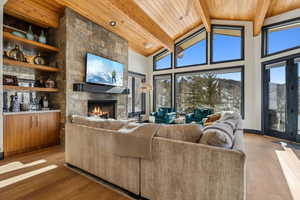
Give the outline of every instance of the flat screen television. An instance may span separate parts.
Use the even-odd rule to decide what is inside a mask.
[[[124,66],[124,64],[102,57],[89,53],[87,53],[86,58],[86,83],[93,84],[105,85],[114,86],[123,86]]]

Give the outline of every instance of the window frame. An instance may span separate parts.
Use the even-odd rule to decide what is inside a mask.
[[[178,72],[174,73],[174,106],[177,111],[176,93],[176,76],[178,75],[194,73],[202,73],[214,71],[218,71],[234,69],[240,69],[241,71],[241,108],[241,114],[243,120],[245,116],[245,93],[244,95],[245,89],[245,74],[244,65],[237,65],[239,66],[225,67],[221,68],[217,68],[198,70],[186,71],[182,72]]]
[[[215,64],[231,62],[237,61],[241,61],[245,60],[245,27],[241,25],[228,25],[218,24],[214,24],[212,25],[211,25],[210,42],[210,64]],[[213,61],[213,29],[216,27],[221,27],[236,28],[240,28],[241,30],[241,58],[239,59],[235,59],[220,61]]]
[[[178,42],[175,43],[174,48],[174,68],[176,69],[181,68],[192,67],[196,66],[207,65],[208,63],[208,34],[205,28],[204,27],[202,28],[190,35],[182,39]],[[176,47],[181,44],[191,39],[199,34],[200,34],[204,31],[205,31],[206,37],[206,43],[205,41],[206,47],[206,54],[205,63],[198,64],[186,65],[178,67],[177,64],[177,56]]]
[[[130,75],[131,77],[132,75],[131,79],[132,77],[132,108],[131,113],[128,109],[128,117],[131,118],[139,115],[140,114],[145,114],[146,112],[146,96],[143,92],[141,96],[142,110],[141,112],[135,112],[135,88],[136,90],[135,82],[135,78],[138,77],[143,77],[142,79],[142,83],[146,82],[146,75],[144,74],[139,73],[130,71],[128,71],[128,79]]]
[[[153,75],[153,100],[152,98],[153,106],[153,110],[155,113],[156,109],[156,90],[155,77],[166,76],[170,76],[171,84],[170,97],[171,95],[171,104],[170,104],[173,109],[173,74],[171,73],[167,73],[163,74]]]
[[[300,17],[296,17],[298,18],[294,18],[278,22],[267,25],[262,27],[261,32],[261,58],[269,57],[275,55],[279,54],[293,50],[298,49],[300,48],[300,45],[283,50],[269,54],[267,53],[268,45],[268,38],[267,40],[268,35],[267,33],[270,28],[282,25],[289,23],[291,23],[295,21],[299,21],[300,23]]]
[[[173,53],[168,51],[167,49],[164,50],[158,53],[153,56],[153,71],[160,71],[173,69]],[[156,69],[156,57],[157,57],[167,52],[168,52],[169,52],[171,56],[171,61],[170,66],[169,68],[161,69]]]

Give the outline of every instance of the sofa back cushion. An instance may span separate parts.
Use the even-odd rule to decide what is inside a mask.
[[[168,138],[171,139],[183,141],[196,143],[199,142],[200,139],[202,135],[202,131],[200,126],[196,124],[179,124],[175,125],[161,125],[156,135],[158,137]]]
[[[128,121],[126,120],[105,119],[104,119],[97,117],[88,117],[76,115],[73,115],[72,118],[72,123],[74,123],[87,126],[96,128],[100,128],[112,130],[118,130],[122,128],[124,126],[128,124]]]

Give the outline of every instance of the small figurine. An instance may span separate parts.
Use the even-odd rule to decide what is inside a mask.
[[[11,95],[10,98],[11,98],[10,105],[10,111],[13,112],[20,112],[20,105],[18,99],[17,93],[14,94],[16,95]]]

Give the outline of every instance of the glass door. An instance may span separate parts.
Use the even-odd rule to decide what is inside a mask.
[[[264,86],[263,93],[264,104],[263,109],[264,113],[263,118],[263,129],[265,134],[281,138],[295,141],[297,137],[298,133],[298,123],[300,126],[300,120],[298,117],[298,107],[299,103],[298,96],[299,89],[298,85],[299,75],[298,71],[300,61],[296,66],[295,59],[287,58],[289,59],[283,59],[279,62],[273,62],[273,63],[264,65],[264,70],[263,79],[264,81],[263,88]]]
[[[300,58],[296,58],[294,61],[296,67],[298,72],[297,76],[298,90],[297,89],[298,97],[298,105],[297,120],[297,128],[296,141],[299,142],[300,142],[300,83],[299,85],[300,79]]]
[[[285,62],[283,63],[278,63],[271,65],[266,65],[266,76],[267,86],[266,84],[267,103],[266,112],[267,110],[266,116],[267,118],[265,123],[267,132],[268,133],[284,134],[285,130],[286,118],[286,66]]]

